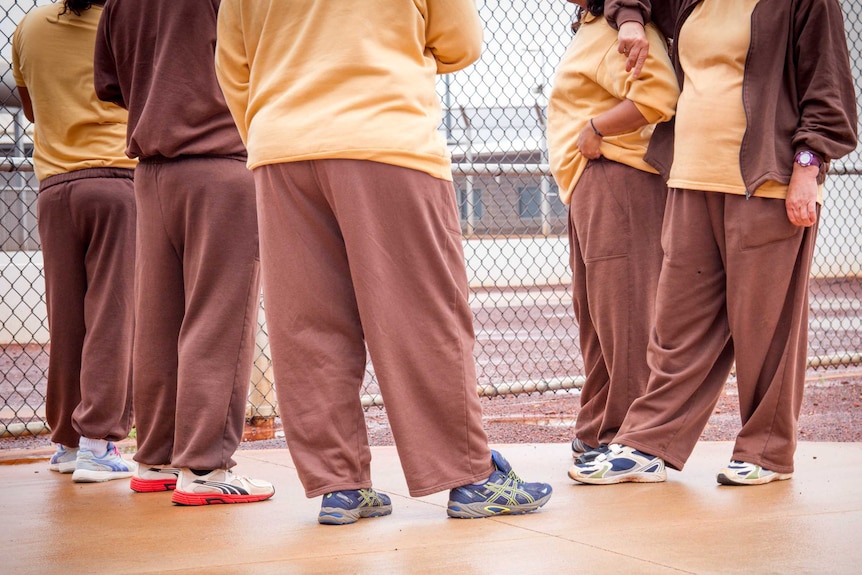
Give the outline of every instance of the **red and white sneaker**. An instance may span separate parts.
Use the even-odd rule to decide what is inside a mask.
[[[268,499],[274,495],[274,488],[271,483],[261,480],[252,479],[234,474],[230,469],[216,469],[204,475],[198,475],[187,468],[181,468],[175,489],[172,495],[172,502],[179,505],[203,505],[229,503],[242,503],[262,501]]]
[[[130,482],[130,486],[133,491],[141,493],[161,492],[174,490],[181,469],[164,466],[151,466],[139,465]]]

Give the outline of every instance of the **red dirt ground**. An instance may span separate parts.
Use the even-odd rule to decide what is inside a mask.
[[[572,438],[573,424],[579,408],[579,396],[575,393],[547,393],[482,399],[485,427],[491,444],[522,443],[548,443],[567,442]],[[826,373],[811,376],[807,385],[799,423],[799,440],[804,441],[862,442],[862,371],[840,373]],[[707,441],[733,440],[739,428],[735,385],[729,383],[700,440]],[[392,445],[393,440],[384,409],[370,408],[366,416],[370,442],[373,446]],[[50,438],[46,435],[0,439],[0,449],[42,449],[50,447]],[[239,449],[286,448],[283,437],[243,442]]]

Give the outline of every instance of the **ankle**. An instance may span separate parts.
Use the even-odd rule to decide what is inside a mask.
[[[106,453],[108,449],[108,441],[103,439],[93,439],[85,437],[81,437],[79,447],[82,449],[90,451],[97,455],[102,455]]]

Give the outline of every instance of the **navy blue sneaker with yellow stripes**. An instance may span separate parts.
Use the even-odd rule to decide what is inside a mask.
[[[496,469],[485,483],[462,486],[451,490],[447,510],[448,517],[457,518],[482,518],[503,515],[523,514],[534,511],[546,504],[552,493],[552,488],[549,484],[525,482],[512,470],[511,466],[499,452],[492,450],[492,460]]]
[[[328,493],[323,496],[318,522],[322,524],[333,525],[341,525],[354,523],[362,518],[378,517],[391,514],[392,510],[391,500],[388,496],[373,489],[344,490]]]

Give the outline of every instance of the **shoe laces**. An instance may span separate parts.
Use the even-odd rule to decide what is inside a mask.
[[[482,487],[491,493],[488,500],[498,502],[498,498],[502,498],[505,503],[509,505],[517,505],[520,503],[518,499],[519,495],[529,502],[534,501],[534,498],[527,490],[523,489],[524,482],[516,477],[512,477],[513,473],[505,475],[500,472],[496,472]]]
[[[384,502],[376,490],[369,488],[358,489],[357,491],[361,499],[360,503],[360,507],[366,507],[383,506]]]

